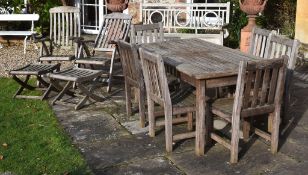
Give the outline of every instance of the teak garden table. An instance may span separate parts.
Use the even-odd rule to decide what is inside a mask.
[[[210,137],[206,134],[211,128],[212,119],[209,114],[209,108],[206,95],[206,89],[211,88],[232,85],[236,84],[236,82],[239,64],[241,60],[252,61],[258,58],[251,55],[245,54],[237,50],[207,42],[200,39],[195,38],[191,39],[175,40],[157,43],[142,44],[138,46],[153,52],[162,55],[165,64],[175,68],[182,80],[190,84],[196,88],[196,130],[195,149],[196,155],[204,155],[204,151],[205,143],[210,141]]]

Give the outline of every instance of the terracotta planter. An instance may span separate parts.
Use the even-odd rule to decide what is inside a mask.
[[[113,12],[123,12],[126,8],[127,10],[128,4],[128,0],[107,0],[107,9]]]
[[[257,14],[263,11],[267,2],[267,0],[239,0],[240,5],[240,9],[247,14],[248,18],[248,23],[241,31],[241,37],[240,50],[243,52],[248,53],[250,44],[250,36],[253,28],[256,26],[255,19],[257,16]]]

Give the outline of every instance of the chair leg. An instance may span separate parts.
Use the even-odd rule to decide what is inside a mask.
[[[148,112],[149,128],[149,136],[151,137],[155,137],[155,123],[154,108],[154,104],[153,99],[152,101],[149,97],[147,98],[148,104]]]
[[[18,79],[16,76],[13,76],[14,81],[15,79],[20,85],[20,87],[16,92],[13,97],[14,99],[18,94],[19,96],[24,89],[26,87],[22,85],[24,84],[22,84],[18,82],[21,81],[22,80]],[[30,77],[30,75],[27,75],[25,80],[22,82],[25,84],[27,84],[28,81]],[[16,80],[19,80],[19,81],[18,81]]]
[[[273,116],[273,120],[271,136],[271,151],[273,154],[277,153],[278,149],[279,132],[280,118],[280,116],[281,106],[279,105],[280,106],[276,106]]]
[[[191,112],[190,111],[187,115],[187,123],[188,121],[187,125],[187,129],[188,131],[192,131],[193,129],[193,113]]]
[[[245,142],[249,140],[250,134],[251,122],[251,118],[247,118],[249,119],[243,119],[243,130],[242,128],[243,134],[243,138]]]
[[[66,85],[65,85],[63,89],[54,99],[51,104],[54,105],[56,101],[57,101],[63,97],[66,93],[67,89],[68,91],[69,89],[72,84],[71,80],[70,82],[69,80]]]
[[[238,161],[238,153],[239,137],[240,123],[239,119],[240,121],[239,117],[233,116],[232,119],[232,126],[231,143],[231,150],[230,150],[231,152],[230,163],[237,163]]]
[[[112,55],[110,67],[109,77],[107,90],[108,94],[111,90],[112,83],[113,69],[115,56],[115,52],[113,52]]]
[[[131,111],[132,106],[131,99],[131,87],[129,83],[127,81],[125,77],[125,87],[126,103],[126,108],[127,116],[131,116],[132,114],[132,109]]]
[[[166,147],[166,151],[168,152],[172,152],[173,148],[172,129],[172,113],[170,109],[172,109],[172,107],[170,106],[165,106],[165,135]]]
[[[270,113],[268,116],[268,132],[271,133],[272,131],[272,129],[273,125],[272,127],[273,123],[274,113]]]
[[[145,97],[144,93],[145,95],[144,89],[138,89],[136,88],[138,92],[139,96],[138,94],[139,100],[138,99],[139,103],[138,101],[139,105],[139,109],[140,123],[141,127],[144,128],[145,126]]]

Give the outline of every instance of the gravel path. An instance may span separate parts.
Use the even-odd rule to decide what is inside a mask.
[[[9,46],[4,44],[2,44],[2,49],[0,46],[0,77],[9,77],[8,72],[10,70],[22,67],[30,63],[36,62],[37,59],[39,54],[39,45],[29,43],[28,42],[26,55],[24,54],[23,49],[23,44],[21,44],[17,43],[17,44],[14,43]],[[73,48],[71,51],[55,49],[54,53],[57,54],[61,54],[65,55],[69,54],[73,54]],[[62,69],[63,67],[72,66],[72,63],[62,63],[61,65]]]

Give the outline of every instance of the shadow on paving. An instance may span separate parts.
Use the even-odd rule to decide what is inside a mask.
[[[73,142],[83,154],[89,165],[95,174],[189,174],[193,175],[202,174],[209,174],[213,175],[224,174],[279,174],[283,175],[288,174],[307,174],[308,166],[308,81],[294,79],[291,88],[292,93],[289,114],[290,124],[281,128],[282,133],[279,152],[275,155],[271,155],[269,143],[255,136],[247,147],[243,147],[238,164],[234,165],[229,164],[230,155],[228,150],[222,146],[218,144],[206,149],[206,155],[198,157],[194,153],[194,138],[177,143],[172,154],[165,153],[164,130],[160,130],[155,138],[150,138],[147,134],[147,128],[139,130],[138,114],[127,118],[125,111],[125,103],[123,91],[115,95],[110,99],[104,102],[92,104],[80,110],[76,111],[71,107],[66,107],[59,105],[53,106],[54,111],[65,130],[71,137]],[[180,126],[176,131],[181,131],[186,126]],[[123,89],[123,85],[119,85],[113,89],[119,88]]]

